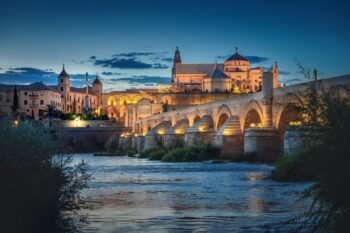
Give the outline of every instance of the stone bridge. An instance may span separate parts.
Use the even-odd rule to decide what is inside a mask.
[[[300,124],[301,116],[290,108],[290,103],[295,103],[302,102],[306,91],[310,86],[310,82],[293,85],[281,88],[273,89],[271,73],[264,73],[262,87],[262,91],[254,93],[241,95],[228,99],[189,107],[181,110],[168,112],[155,115],[136,121],[132,128],[135,135],[133,141],[133,146],[139,150],[148,149],[157,145],[157,143],[163,143],[165,147],[171,147],[177,144],[183,144],[186,146],[196,143],[212,143],[221,147],[223,157],[230,158],[241,154],[252,155],[259,157],[266,161],[274,160],[276,156],[282,153],[283,149],[283,138],[285,131],[289,124]],[[349,97],[350,83],[350,75],[342,76],[319,80],[316,83],[318,91],[328,91],[332,89],[336,89],[343,95]]]

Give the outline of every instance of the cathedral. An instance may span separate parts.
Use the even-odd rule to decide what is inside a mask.
[[[262,67],[252,68],[248,59],[239,54],[237,47],[234,54],[225,60],[223,64],[183,64],[182,61],[179,49],[177,47],[176,49],[173,62],[172,75],[172,92],[177,93],[236,93],[234,94],[255,92],[261,90],[262,76],[264,71]],[[271,69],[273,76],[273,82],[274,88],[278,88],[278,69],[277,62]]]

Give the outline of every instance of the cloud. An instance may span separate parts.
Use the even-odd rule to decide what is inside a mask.
[[[105,79],[102,81],[105,81],[110,84],[112,84],[120,82],[125,82],[134,84],[136,83],[143,84],[152,83],[156,83],[169,84],[171,80],[170,77],[154,76],[147,76],[141,75],[139,76],[135,75],[135,76],[120,78]]]
[[[151,56],[156,54],[153,52],[131,52],[129,53],[121,53],[113,55],[113,57],[120,57],[135,58],[141,56]]]
[[[123,59],[117,58],[113,58],[111,59],[107,59],[95,60],[94,63],[95,66],[99,66],[111,68],[128,69],[148,69],[152,68],[152,65],[141,61],[134,58],[127,59],[121,58]]]
[[[169,68],[169,66],[164,64],[159,63],[155,63],[154,65],[153,63],[153,68],[156,69],[165,69]]]
[[[257,56],[241,55],[244,57],[249,60],[250,63],[253,64],[262,63],[270,60],[270,58],[261,56]],[[228,59],[228,58],[233,55],[229,55],[223,56],[221,55],[216,57],[219,59],[223,59],[224,60]]]
[[[277,72],[281,75],[285,75],[286,76],[291,75],[291,72],[287,71],[279,70],[279,72]]]
[[[0,83],[5,84],[28,84],[41,81],[46,84],[50,85],[57,84],[58,74],[51,69],[42,69],[30,67],[18,67],[12,68],[7,69],[4,73],[0,73]],[[85,74],[69,74],[71,78],[71,84],[74,86],[83,86],[85,83]]]
[[[265,62],[269,60],[269,58],[260,56],[245,56],[249,61],[251,64],[261,63]]]
[[[10,68],[7,72],[6,70],[5,74],[16,74],[33,75],[50,75],[55,73],[51,70],[53,69],[48,69],[44,70],[36,68],[28,67],[21,67],[17,68]]]
[[[127,69],[166,69],[170,66],[166,64],[173,60],[172,59],[164,56],[166,56],[167,52],[131,52],[127,53],[118,53],[113,55],[109,58],[103,58],[99,59],[95,56],[91,56],[88,61],[92,62],[96,66],[106,67],[110,68]]]
[[[125,73],[113,72],[111,72],[107,71],[109,72],[104,71],[103,73],[102,71],[102,75],[108,76],[115,75],[125,75]]]

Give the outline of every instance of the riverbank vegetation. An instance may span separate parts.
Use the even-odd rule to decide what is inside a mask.
[[[79,232],[79,228],[84,221],[83,215],[79,214],[79,210],[87,207],[83,199],[80,195],[80,191],[85,187],[90,178],[87,165],[83,162],[75,166],[70,166],[71,158],[60,153],[60,139],[55,141],[49,129],[29,121],[27,122],[16,122],[8,120],[0,120],[0,146],[1,150],[0,157],[0,212],[1,232],[13,233],[18,232],[38,233],[67,232]]]
[[[349,95],[349,91],[345,89],[338,89],[331,93],[318,95],[316,91],[316,82],[311,82],[311,86],[303,105],[298,107],[305,118],[304,125],[304,130],[306,129],[313,133],[313,137],[309,140],[304,142],[292,155],[286,156],[277,161],[275,169],[272,174],[272,178],[281,181],[313,181],[314,185],[310,189],[306,191],[304,197],[312,199],[312,204],[306,213],[296,219],[300,227],[299,232],[350,232],[350,189],[348,188],[350,177],[350,108],[349,101],[342,97],[342,94]]]
[[[191,162],[218,159],[220,155],[220,149],[210,144],[195,144],[188,147],[176,147],[168,149],[161,146],[156,147],[146,150],[141,153],[140,157],[147,158],[151,160],[160,160],[163,162]]]

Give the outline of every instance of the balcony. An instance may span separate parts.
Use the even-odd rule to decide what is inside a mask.
[[[32,108],[36,108],[40,106],[38,103],[29,103],[29,106]]]
[[[39,97],[39,95],[35,93],[32,93],[28,95],[30,99],[31,97],[32,99],[35,98]]]

